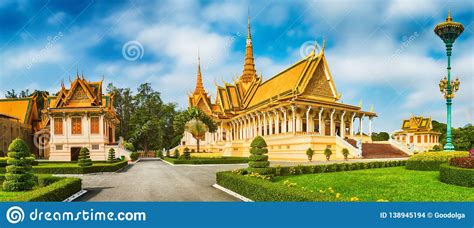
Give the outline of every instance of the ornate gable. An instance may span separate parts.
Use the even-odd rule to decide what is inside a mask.
[[[301,96],[305,96],[316,97],[329,99],[335,101],[338,99],[335,88],[335,85],[325,63],[324,54],[317,63],[313,63],[316,70],[309,70],[310,72],[306,75],[307,81],[302,90]]]

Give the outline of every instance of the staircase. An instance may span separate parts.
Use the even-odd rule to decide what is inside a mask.
[[[362,157],[367,159],[382,158],[399,158],[408,157],[409,155],[403,151],[396,147],[388,143],[362,143]],[[357,143],[357,141],[353,139],[346,139],[347,142],[353,146],[356,147]]]

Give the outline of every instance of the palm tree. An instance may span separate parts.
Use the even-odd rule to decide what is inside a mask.
[[[186,131],[187,131],[192,134],[192,135],[197,141],[197,152],[199,152],[200,140],[204,139],[205,133],[209,130],[208,126],[201,121],[197,119],[194,118],[187,122],[185,126]]]

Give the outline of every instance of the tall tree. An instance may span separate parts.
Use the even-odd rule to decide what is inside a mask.
[[[202,121],[208,127],[209,131],[210,132],[214,132],[217,130],[217,126],[213,120],[203,112],[199,109],[195,107],[191,107],[186,110],[179,112],[175,117],[173,123],[174,129],[176,133],[175,137],[181,139],[184,133],[186,123],[193,119],[196,119]]]

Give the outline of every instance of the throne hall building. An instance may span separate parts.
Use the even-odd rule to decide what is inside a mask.
[[[378,115],[371,111],[364,111],[360,107],[339,102],[342,95],[338,93],[325,57],[324,47],[317,53],[316,48],[307,56],[265,81],[257,73],[254,62],[252,41],[249,21],[244,65],[241,76],[235,81],[221,85],[216,85],[216,97],[211,100],[203,85],[200,61],[198,65],[196,86],[194,92],[189,95],[189,106],[197,107],[214,119],[218,126],[218,130],[214,133],[207,133],[205,139],[200,142],[202,150],[221,153],[225,156],[249,156],[249,146],[253,138],[259,135],[264,137],[268,145],[270,160],[307,160],[305,152],[309,147],[315,150],[314,159],[324,160],[323,150],[329,148],[333,150],[333,158],[343,158],[341,152],[342,148],[348,148],[352,157],[362,157],[361,147],[354,144],[371,143],[371,120]],[[195,148],[196,140],[186,131],[178,149],[186,147]],[[368,131],[364,133],[364,120],[368,120]],[[356,134],[356,127],[360,133]]]

